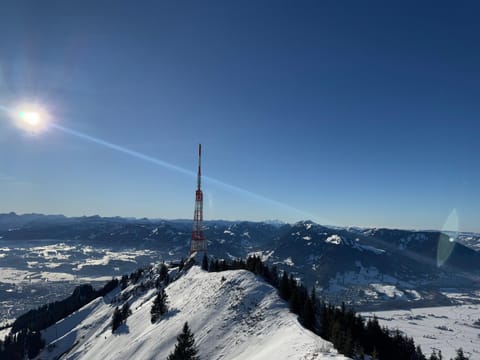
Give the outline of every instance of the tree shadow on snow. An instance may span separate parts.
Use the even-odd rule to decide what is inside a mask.
[[[129,332],[129,328],[127,323],[124,323],[118,327],[113,334],[116,335],[128,334]]]
[[[178,309],[169,309],[168,312],[161,316],[156,322],[157,323],[162,322],[160,321],[166,320],[175,316],[180,312]]]

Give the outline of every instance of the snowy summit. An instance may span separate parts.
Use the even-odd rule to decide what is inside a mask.
[[[181,332],[183,324],[187,321],[194,335],[201,359],[347,359],[335,350],[333,345],[302,327],[294,314],[290,313],[287,303],[280,299],[275,289],[248,271],[243,270],[208,273],[195,266],[185,274],[165,288],[168,299],[168,312],[155,323],[151,324],[150,313],[157,289],[139,291],[131,284],[123,290],[116,289],[103,298],[98,298],[63,320],[45,330],[42,335],[47,344],[37,359],[166,359],[175,347],[177,335]],[[111,327],[112,315],[120,300],[129,302],[132,314],[113,334]]]

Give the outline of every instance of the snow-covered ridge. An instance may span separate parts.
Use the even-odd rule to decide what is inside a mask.
[[[115,304],[111,304],[111,299],[122,299],[123,294],[113,293],[95,300],[70,316],[44,331],[43,335],[49,345],[38,357],[42,359],[54,359],[63,353],[62,359],[164,359],[173,350],[177,335],[187,320],[195,336],[201,359],[346,359],[335,351],[332,345],[301,326],[295,315],[289,312],[287,304],[279,298],[275,289],[251,273],[243,270],[217,273],[208,273],[195,266],[165,289],[169,300],[169,312],[158,323],[150,324],[150,309],[157,290],[153,289],[142,292],[132,291],[132,284],[122,292],[133,294],[129,301],[132,313],[125,324],[112,334],[110,323]]]

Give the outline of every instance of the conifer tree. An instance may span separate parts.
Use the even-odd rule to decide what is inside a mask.
[[[130,306],[128,302],[126,302],[122,307],[121,309],[117,306],[114,311],[112,319],[112,332],[116,332],[115,331],[121,324],[126,322],[127,317],[132,314],[131,313]]]
[[[289,300],[290,311],[296,314],[300,314],[301,306],[302,306],[298,295],[297,291],[293,291]]]
[[[163,262],[160,268],[160,276],[159,276],[161,281],[164,281],[168,276],[168,269],[167,267]]]
[[[205,253],[202,260],[202,264],[201,268],[206,271],[208,271],[208,258],[206,254],[207,253]]]
[[[456,360],[468,360],[468,357],[465,356],[462,348],[458,348],[460,349],[457,349],[457,356],[453,359]]]
[[[127,300],[127,302],[125,302],[121,309],[122,321],[126,322],[127,317],[131,315],[130,305]]]
[[[117,306],[114,311],[112,319],[112,332],[116,332],[114,331],[121,325],[122,321],[122,313],[119,308],[118,306]]]
[[[317,300],[316,291],[314,286],[312,286],[311,294],[310,295],[310,299],[314,307],[316,306]]]
[[[156,322],[158,319],[168,311],[167,302],[167,294],[166,294],[164,289],[162,289],[157,295],[153,303],[151,310],[151,320],[152,324]]]
[[[416,348],[416,355],[418,360],[427,360],[421,349],[422,348],[418,345]]]
[[[200,357],[196,354],[198,354],[198,350],[195,344],[194,336],[189,327],[187,322],[185,322],[182,332],[177,338],[177,343],[174,350],[167,358],[167,360],[200,360]]]
[[[128,277],[127,275],[123,275],[121,279],[120,284],[122,290],[126,288],[128,285]]]
[[[279,288],[279,296],[285,300],[289,300],[291,292],[290,290],[290,286],[288,276],[285,270],[280,281]]]
[[[303,323],[304,327],[308,329],[313,331],[314,330],[315,322],[315,317],[314,308],[310,298],[307,298],[303,306],[302,313]]]
[[[215,264],[213,259],[210,259],[209,266],[209,267],[208,271],[210,272],[214,272],[215,270]]]
[[[430,360],[442,360],[443,358],[440,350],[438,353],[434,350],[433,351],[430,356],[429,359]]]

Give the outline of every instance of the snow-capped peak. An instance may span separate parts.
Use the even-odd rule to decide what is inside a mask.
[[[206,359],[344,359],[331,344],[301,326],[295,315],[289,312],[287,304],[278,297],[277,290],[246,270],[207,273],[195,265],[183,276],[166,287],[169,311],[153,325],[150,320],[150,312],[157,290],[153,288],[139,293],[130,286],[120,293],[116,290],[103,298],[98,298],[71,315],[44,331],[43,336],[49,344],[38,357],[42,359],[54,359],[63,354],[62,359],[165,359],[173,349],[178,335],[187,321],[195,337],[200,357]],[[110,326],[113,311],[117,303],[111,303],[112,299],[121,299],[124,293],[134,294],[128,299],[132,313],[124,324],[113,334]]]

